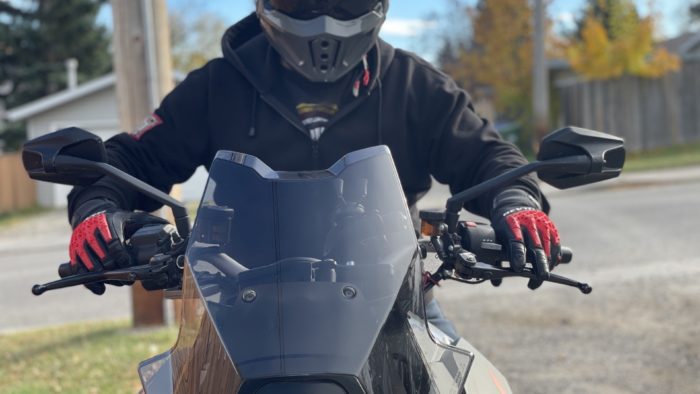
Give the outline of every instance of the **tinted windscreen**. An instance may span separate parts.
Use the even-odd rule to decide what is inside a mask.
[[[263,376],[296,376],[320,373],[355,375],[366,361],[394,303],[411,265],[417,262],[417,241],[393,161],[386,148],[379,147],[351,153],[327,171],[308,173],[276,173],[252,156],[223,152],[218,155],[211,168],[209,181],[198,214],[187,258],[208,310],[237,369],[245,380]]]
[[[312,173],[275,173],[270,170],[266,173],[274,178],[264,178],[255,169],[231,161],[217,160],[211,172],[211,177],[200,209],[194,238],[204,243],[218,245],[219,251],[232,258],[240,269],[253,269],[269,265],[284,259],[300,257],[334,261],[343,266],[358,264],[376,264],[392,253],[415,246],[415,238],[398,179],[390,156],[386,154],[358,161],[345,168],[339,165],[329,171]],[[258,160],[245,155],[248,160]]]

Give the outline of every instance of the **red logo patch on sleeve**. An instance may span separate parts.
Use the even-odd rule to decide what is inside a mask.
[[[138,129],[131,133],[131,135],[135,140],[139,140],[147,133],[159,125],[163,124],[163,121],[157,114],[153,113],[146,118],[143,123]]]

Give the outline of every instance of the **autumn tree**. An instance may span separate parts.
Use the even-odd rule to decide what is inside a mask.
[[[504,118],[521,121],[521,124],[526,124],[531,114],[531,96],[533,60],[532,23],[533,13],[527,1],[517,0],[479,0],[475,7],[463,9],[470,21],[472,28],[471,43],[460,46],[457,55],[442,67],[459,83],[474,94],[486,87],[490,92],[497,110]],[[444,52],[442,59],[451,59]]]
[[[663,48],[656,48],[654,44],[655,21],[652,16],[640,17],[632,0],[590,0],[585,16],[579,24],[579,34],[567,43],[565,53],[568,60],[575,71],[588,79],[609,79],[627,75],[655,78],[680,69],[680,59]]]

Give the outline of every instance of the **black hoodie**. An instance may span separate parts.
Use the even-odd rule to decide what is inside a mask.
[[[279,79],[284,75],[280,58],[266,40],[256,16],[252,14],[229,29],[222,40],[224,56],[193,72],[167,96],[144,127],[135,133],[119,135],[106,142],[110,163],[164,191],[188,179],[200,165],[209,166],[218,150],[231,150],[255,155],[275,170],[296,171],[326,169],[348,152],[384,143],[390,148],[408,201],[411,206],[430,188],[432,176],[455,193],[527,162],[516,147],[502,140],[489,122],[477,116],[468,94],[457,86],[453,80],[413,54],[394,48],[380,40],[369,56],[373,78],[356,99],[349,88],[340,110],[329,122],[319,141],[313,141],[294,108],[286,104],[288,100]],[[69,198],[69,214],[86,201],[99,198],[111,200],[122,209],[151,211],[159,207],[159,203],[121,187],[110,179],[103,179],[93,186],[74,189]],[[496,191],[467,205],[470,211],[488,217]],[[526,178],[518,184],[539,200],[540,192],[534,179]]]

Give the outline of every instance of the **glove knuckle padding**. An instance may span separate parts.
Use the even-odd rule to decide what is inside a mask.
[[[97,238],[98,233],[106,243],[110,242],[113,238],[107,220],[106,213],[102,212],[89,217],[80,224],[73,232],[70,244],[70,257],[72,265],[76,266],[82,263],[89,270],[95,269],[95,265],[88,254],[88,250],[92,250],[99,260],[105,259],[106,253]]]
[[[520,207],[505,211],[496,224],[497,228],[497,233],[511,244],[509,249],[511,262],[517,269],[524,261],[524,256],[521,264],[521,249],[514,246],[515,242],[524,244],[535,259],[535,268],[539,274],[545,274],[551,266],[556,265],[560,258],[560,241],[557,229],[545,213],[536,209],[527,207]]]
[[[510,215],[506,217],[506,221],[510,230],[514,240],[520,242],[524,242],[524,240],[520,222],[519,218],[515,215]]]
[[[141,212],[131,212],[112,209],[108,209],[89,216],[78,225],[73,232],[69,248],[71,263],[74,273],[82,271],[99,271],[103,269],[110,270],[128,267],[132,265],[132,257],[124,244],[138,229],[147,225],[158,224],[168,224],[166,220]]]

